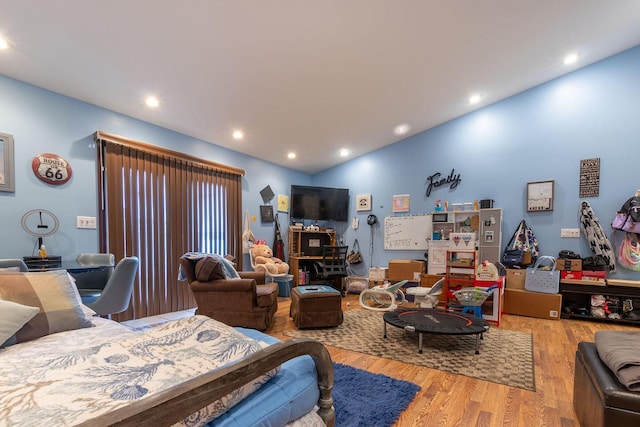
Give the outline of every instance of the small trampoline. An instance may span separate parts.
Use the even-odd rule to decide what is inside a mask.
[[[475,353],[479,355],[479,339],[481,339],[483,333],[489,329],[489,325],[484,319],[466,314],[435,309],[421,308],[399,308],[384,314],[384,338],[387,338],[387,324],[403,329],[409,332],[418,332],[419,336],[419,345],[418,352],[422,354],[422,333],[449,335],[476,335],[476,340]]]

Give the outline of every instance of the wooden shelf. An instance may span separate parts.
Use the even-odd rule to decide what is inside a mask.
[[[576,281],[560,280],[560,292],[562,296],[562,306],[561,318],[567,318],[625,324],[640,325],[640,321],[625,319],[622,310],[624,300],[631,299],[636,309],[640,307],[640,288],[635,287],[607,285],[601,282],[591,281]],[[599,317],[591,315],[591,297],[594,295],[601,295],[606,298],[617,299],[618,305],[613,312],[621,315],[622,319],[613,319],[606,317]],[[568,312],[566,310],[577,309],[586,313]]]
[[[475,275],[475,263],[477,256],[476,250],[448,250],[446,257],[446,276],[443,288],[445,306],[448,310],[455,304],[457,304],[457,300],[451,296],[451,290],[466,287],[473,287]]]
[[[310,271],[313,263],[322,260],[322,245],[336,245],[336,232],[332,229],[323,229],[316,231],[311,231],[289,227],[289,258],[288,262],[290,266],[289,274],[293,274],[293,286],[298,286],[300,277],[299,272],[301,268],[305,268]]]

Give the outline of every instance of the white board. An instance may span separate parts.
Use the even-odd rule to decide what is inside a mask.
[[[430,228],[431,222],[428,214],[422,215],[390,216],[384,218],[384,250],[426,250],[428,246],[427,238],[430,233]]]

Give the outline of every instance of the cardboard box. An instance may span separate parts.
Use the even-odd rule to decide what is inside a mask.
[[[388,268],[384,267],[373,267],[369,268],[369,280],[380,281],[378,280],[383,280],[387,279],[388,275]]]
[[[506,269],[506,289],[524,289],[526,274],[526,269]]]
[[[582,280],[588,281],[592,281],[605,282],[606,278],[606,271],[595,271],[585,270],[583,271],[582,272]]]
[[[426,272],[426,263],[421,260],[390,260],[388,268],[388,279],[392,281],[409,280],[414,280],[414,273],[418,273],[421,274]]]
[[[563,271],[582,271],[582,259],[566,259],[558,258],[556,261],[556,269]]]
[[[533,292],[517,289],[509,289],[508,286],[505,290],[503,312],[506,313],[532,317],[557,320],[560,319],[560,315],[562,306],[562,294],[549,294]]]
[[[423,273],[420,278],[420,286],[423,287],[431,287],[437,282],[444,277],[446,277],[444,275],[440,275]]]

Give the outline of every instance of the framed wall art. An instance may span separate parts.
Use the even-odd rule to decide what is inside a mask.
[[[284,212],[288,213],[289,211],[289,197],[285,195],[278,195],[277,204],[277,208],[279,212]]]
[[[369,211],[372,209],[371,206],[371,194],[361,194],[356,196],[356,211]]]
[[[261,222],[265,223],[269,223],[274,222],[274,217],[273,206],[269,205],[261,205],[260,208],[261,218]]]
[[[547,181],[529,182],[527,185],[527,212],[549,211],[553,211],[554,185],[554,180],[549,180]]]
[[[410,204],[410,194],[404,194],[402,195],[393,195],[392,208],[392,212],[409,212]]]
[[[14,141],[12,135],[0,133],[0,191],[7,192],[15,192],[14,160]]]

